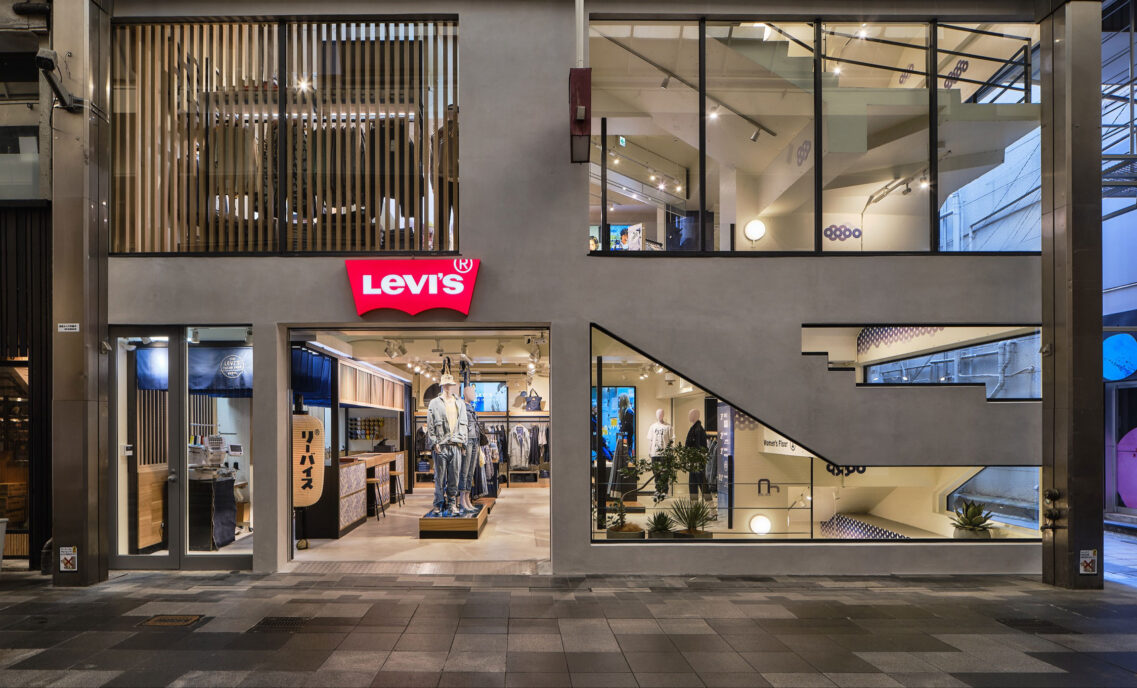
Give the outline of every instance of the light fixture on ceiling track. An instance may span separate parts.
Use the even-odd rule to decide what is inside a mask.
[[[384,352],[387,358],[393,359],[398,357],[398,354],[396,348],[390,340],[386,340]]]
[[[504,342],[499,342],[497,345],[496,350],[496,354],[500,357],[503,352],[505,347]]]
[[[749,138],[750,142],[757,142],[761,134],[761,130],[756,128]]]
[[[662,81],[660,87],[662,89],[667,89],[669,85],[671,78],[670,74],[667,74]]]
[[[719,105],[715,104],[711,109],[708,115],[709,119],[714,120],[718,118]]]

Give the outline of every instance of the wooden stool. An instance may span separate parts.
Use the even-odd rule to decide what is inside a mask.
[[[395,478],[396,488],[396,495],[393,496],[392,500],[394,504],[396,496],[400,505],[405,506],[405,494],[401,478],[403,471],[391,470],[390,475]]]
[[[383,481],[378,478],[367,478],[366,483],[372,486],[376,505],[375,514],[376,519],[379,520],[381,513],[384,518],[385,516],[385,508],[382,501],[380,487]]]

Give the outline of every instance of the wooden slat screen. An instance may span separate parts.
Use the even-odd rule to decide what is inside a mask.
[[[442,21],[361,21],[337,22],[150,24],[116,26],[114,34],[113,160],[113,252],[120,253],[420,252],[458,250],[458,195],[457,22]]]
[[[202,394],[189,394],[188,399],[188,433],[189,437],[217,434],[218,430],[215,398]]]
[[[168,390],[137,390],[136,411],[136,439],[134,448],[136,461],[139,467],[164,465],[168,463]]]

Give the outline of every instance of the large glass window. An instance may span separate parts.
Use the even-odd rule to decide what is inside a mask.
[[[939,152],[937,193],[939,202],[940,251],[1038,251],[1041,247],[1041,142],[1039,90],[1031,73],[1039,64],[1033,48],[1038,39],[1038,25],[1027,24],[985,25],[938,25],[937,60],[939,87],[937,95]]]
[[[713,20],[701,22],[592,22],[590,36],[594,116],[590,230],[590,250],[930,252],[941,251],[1036,251],[1040,249],[1040,91],[1036,84],[1038,26],[1033,24],[809,23]],[[671,197],[671,189],[686,188],[682,199]]]
[[[1039,537],[1038,514],[1023,507],[1032,489],[1037,496],[1038,467],[1008,468],[1005,473],[1015,485],[1014,502],[985,486],[1005,483],[996,469],[980,466],[845,466],[815,455],[810,450],[598,327],[592,329],[592,541],[599,542],[658,539],[756,541],[816,539],[831,540],[918,540],[956,537],[952,510],[959,497],[984,503],[985,509],[1010,514],[993,522],[988,532],[995,539]]]
[[[1037,331],[1031,334],[959,348],[952,348],[864,366],[864,382],[870,384],[984,384],[988,399],[1041,399],[1041,335]]]
[[[243,23],[122,25],[114,32],[113,119],[114,182],[112,250],[119,253],[455,251],[458,238],[458,152],[457,27],[452,21],[380,22],[333,23]]]
[[[25,547],[29,522],[28,487],[30,459],[30,406],[29,373],[27,365],[0,365],[0,517],[8,519],[7,530],[9,539],[13,544],[4,548],[10,551],[19,549],[15,545],[16,540],[23,539]]]

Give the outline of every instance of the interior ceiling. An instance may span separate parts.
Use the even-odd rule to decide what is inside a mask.
[[[483,330],[391,331],[345,330],[329,332],[334,336],[351,344],[354,359],[374,363],[380,362],[395,365],[422,362],[437,365],[448,355],[455,368],[463,358],[463,347],[470,363],[477,367],[503,367],[527,368],[535,345],[539,358],[537,364],[544,370],[548,370],[549,360],[548,333],[542,329],[501,331]],[[396,356],[387,355],[388,342],[395,350]],[[405,355],[398,352],[400,343],[406,350]]]

